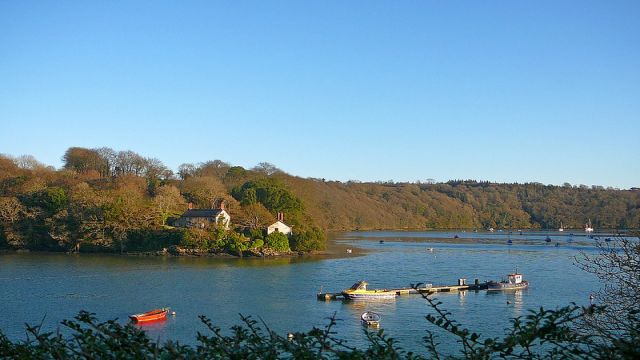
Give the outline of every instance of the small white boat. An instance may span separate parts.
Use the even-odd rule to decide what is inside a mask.
[[[380,325],[380,315],[374,312],[364,312],[361,316],[361,320],[363,324],[363,325],[377,327]]]
[[[593,233],[594,229],[592,226],[591,222],[590,218],[587,224],[585,224],[585,232],[589,233]]]
[[[561,221],[561,224],[558,230],[559,232],[563,232],[564,230],[563,224]]]

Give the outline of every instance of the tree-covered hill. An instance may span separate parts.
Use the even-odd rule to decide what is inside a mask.
[[[30,156],[0,156],[0,247],[70,250],[79,247],[118,250],[144,250],[176,245],[204,249],[226,249],[235,252],[270,245],[263,232],[266,226],[275,221],[277,213],[282,212],[295,231],[289,243],[294,250],[321,249],[325,230],[380,229],[449,229],[466,228],[557,229],[561,223],[567,228],[581,229],[590,218],[596,228],[617,229],[640,228],[640,191],[566,185],[552,186],[535,183],[519,184],[500,184],[472,181],[450,181],[446,183],[379,183],[341,182],[301,178],[287,174],[267,162],[248,169],[215,160],[197,164],[182,164],[176,174],[157,159],[143,157],[132,151],[118,151],[108,148],[91,149],[72,147],[63,155],[64,166],[60,170],[42,164]],[[197,208],[213,208],[223,201],[232,216],[233,231],[224,233],[211,229],[186,231],[169,226],[192,203]]]
[[[467,228],[558,229],[562,224],[565,228],[582,229],[589,219],[597,229],[623,229],[640,227],[640,191],[606,189],[598,187],[554,186],[535,183],[521,184],[499,184],[471,181],[453,181],[435,184],[395,183],[345,183],[300,179],[291,177],[288,182],[293,192],[302,198],[314,219],[323,226],[330,229],[444,229]]]

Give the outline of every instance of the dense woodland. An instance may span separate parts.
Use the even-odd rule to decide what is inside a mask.
[[[561,223],[567,228],[581,229],[590,218],[596,229],[619,229],[640,228],[640,191],[569,185],[553,186],[536,183],[518,184],[501,184],[473,181],[450,181],[446,183],[343,182],[301,178],[287,174],[268,162],[249,169],[215,160],[197,164],[182,164],[176,174],[157,159],[144,157],[132,151],[118,151],[108,148],[91,149],[72,147],[63,154],[63,168],[55,169],[39,162],[31,156],[0,156],[0,247],[57,250],[146,251],[174,246],[218,252],[241,253],[246,250],[261,249],[308,251],[323,248],[326,230],[379,229],[485,229],[490,227],[509,229],[557,229]],[[191,202],[197,208],[213,208],[222,201],[232,218],[233,230],[172,228],[172,220],[180,216]],[[279,211],[285,213],[285,222],[293,226],[294,234],[288,240],[277,235],[265,237],[266,226],[274,222]]]

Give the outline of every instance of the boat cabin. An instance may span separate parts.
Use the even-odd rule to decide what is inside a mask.
[[[350,287],[350,290],[362,290],[366,291],[368,283],[364,281],[359,281]]]
[[[523,275],[518,273],[508,274],[508,280],[507,278],[508,283],[513,284],[517,284],[522,283],[523,279],[522,276]]]

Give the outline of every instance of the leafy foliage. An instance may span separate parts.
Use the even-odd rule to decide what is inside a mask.
[[[275,251],[281,252],[285,252],[290,250],[289,241],[288,236],[284,234],[276,231],[277,232],[273,232],[266,237],[265,240],[266,246]]]
[[[291,249],[297,251],[301,251],[324,250],[326,242],[326,237],[324,233],[320,228],[316,227],[311,227],[313,228],[302,230],[298,230],[294,231],[291,237],[290,241]]]
[[[288,214],[288,221],[295,225],[299,225],[304,209],[302,201],[296,196],[281,182],[274,178],[268,178],[264,177],[244,183],[241,187],[233,189],[232,194],[243,206],[249,206],[258,203],[260,203],[274,215],[278,212],[282,212]]]

